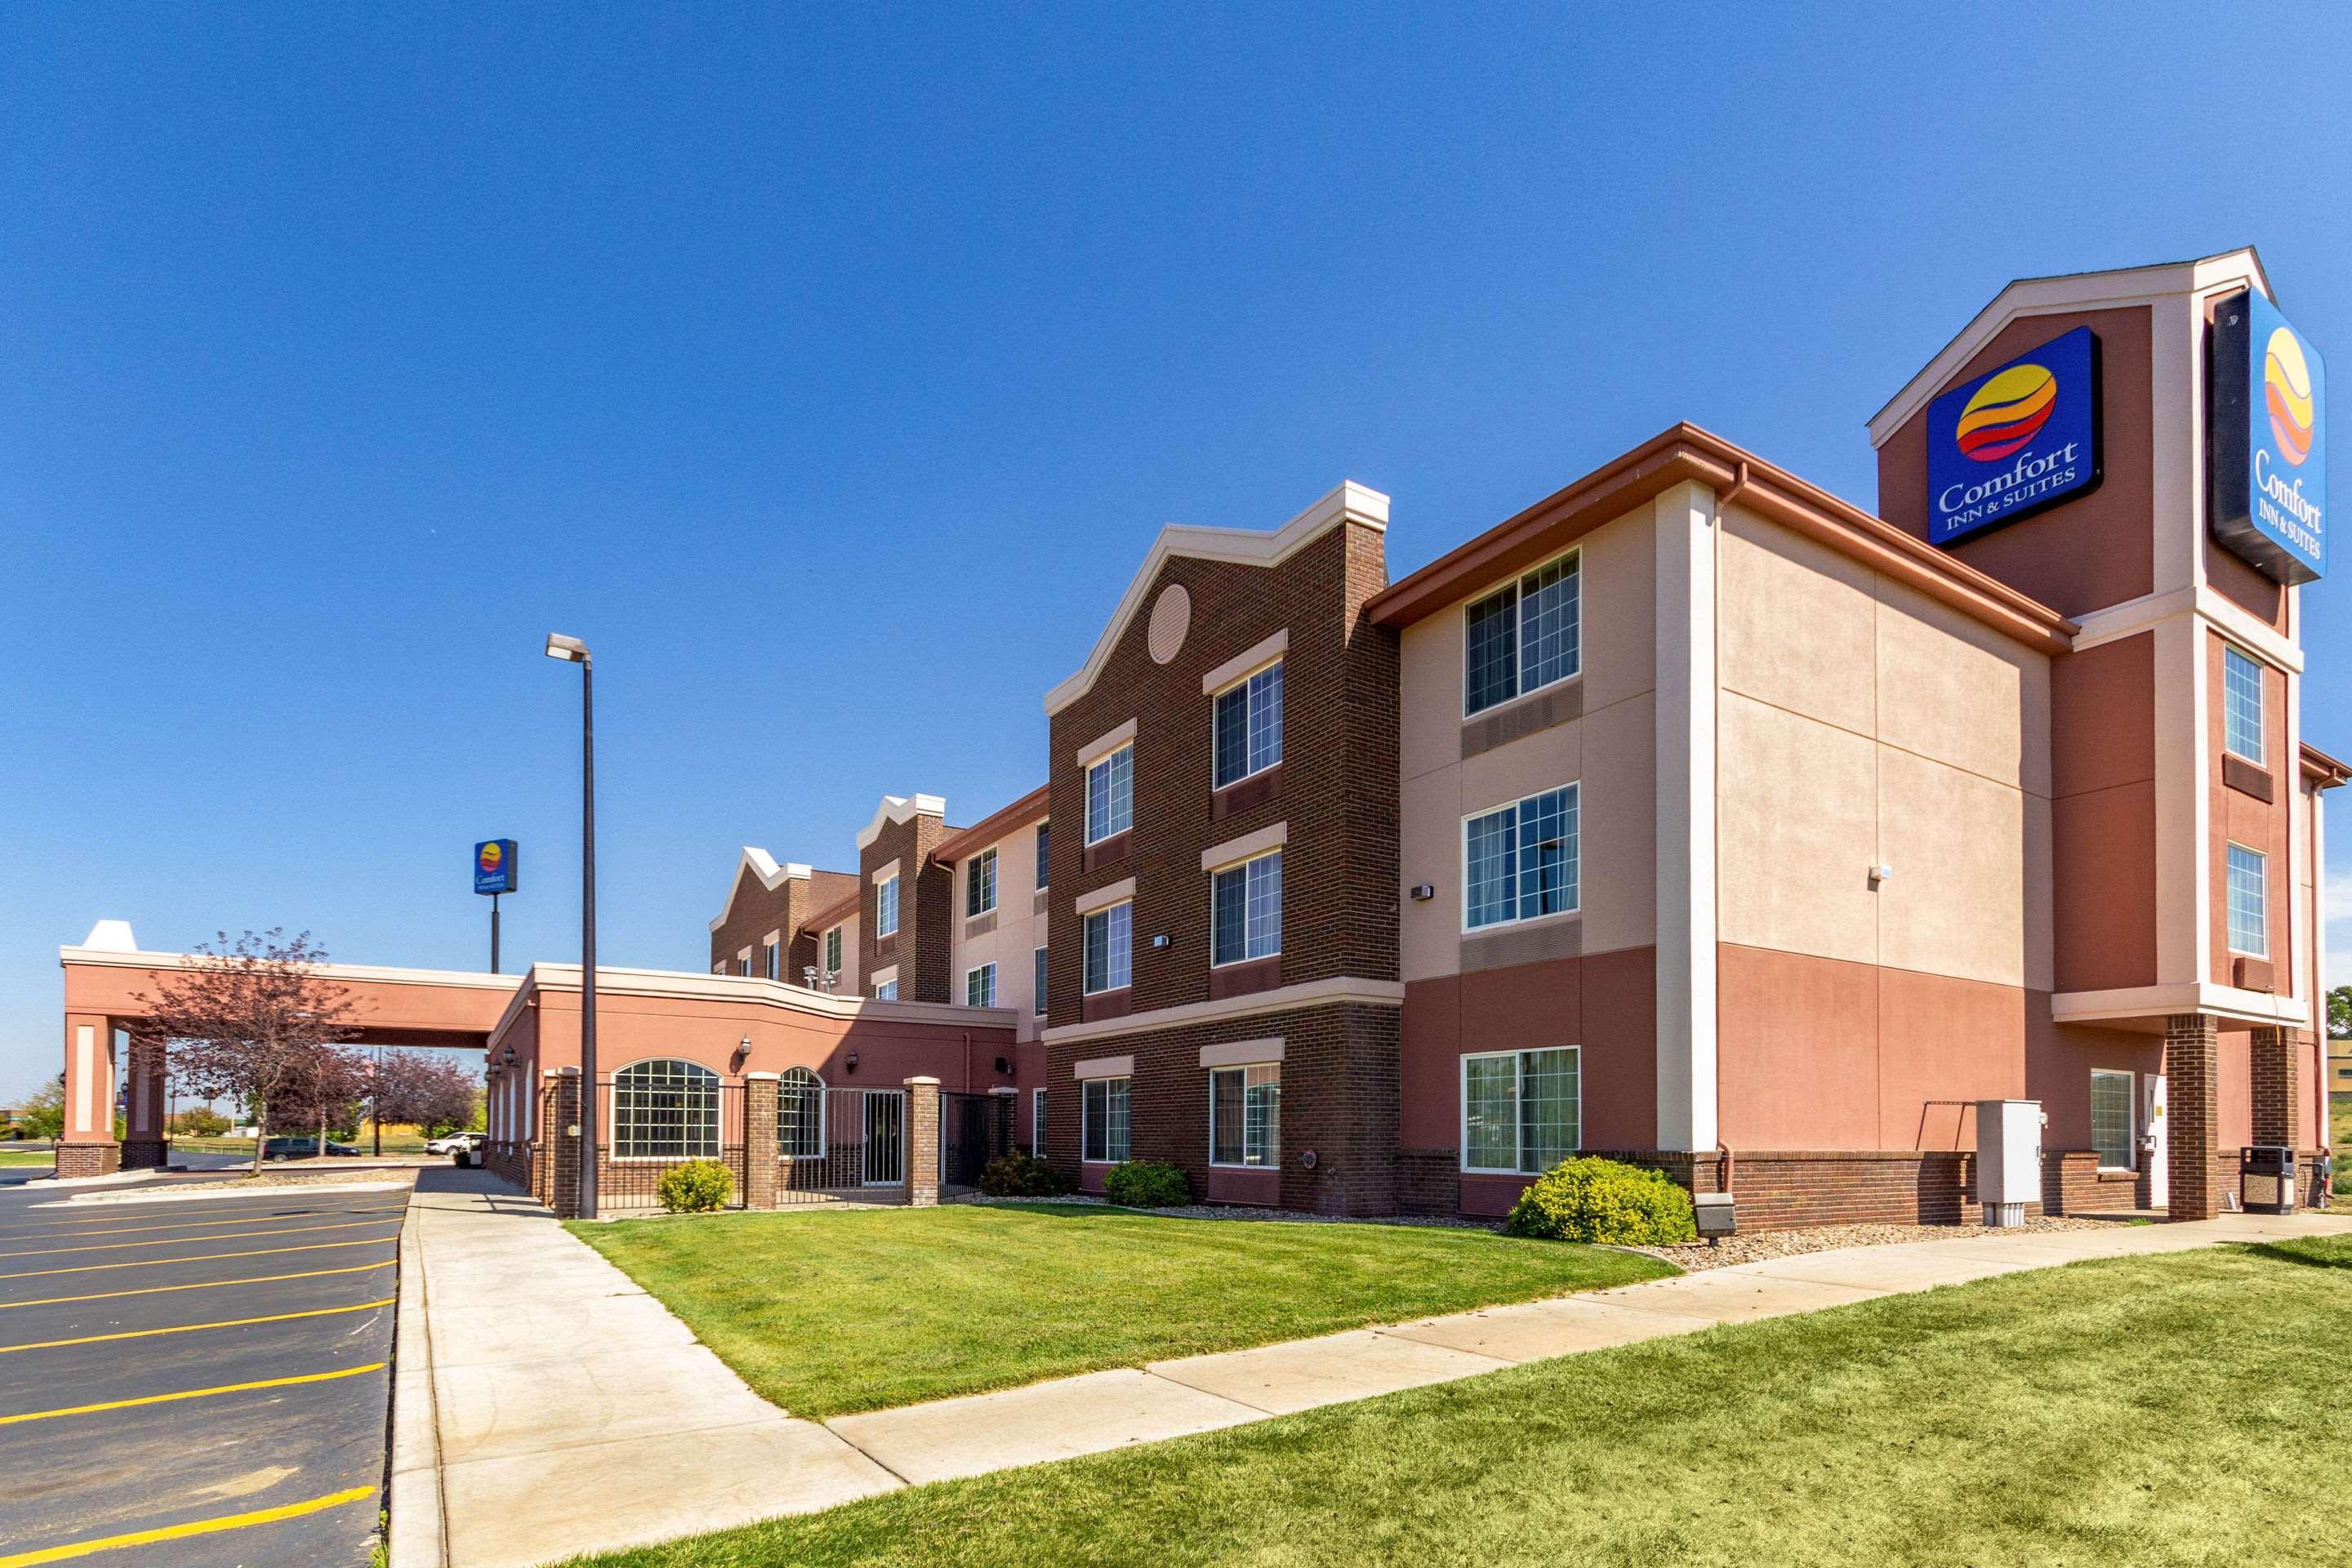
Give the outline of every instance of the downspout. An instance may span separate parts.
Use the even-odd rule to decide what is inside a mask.
[[[1708,700],[1717,707],[1717,721],[1709,727],[1717,756],[1712,772],[1719,807],[1721,764],[1720,723],[1720,645],[1721,634],[1720,543],[1731,503],[1749,487],[1749,465],[1744,458],[1737,463],[1732,486],[1717,497],[1716,524],[1710,542],[1712,562],[1710,578],[1714,602],[1715,635],[1711,640],[1712,686]],[[1733,1195],[1733,1153],[1721,1135],[1722,1085],[1719,990],[1721,981],[1717,975],[1716,1068],[1717,1112],[1718,1183],[1721,1193]],[[1711,858],[1719,897],[1720,868],[1718,841],[1717,855]],[[1719,938],[1719,913],[1717,921]]]

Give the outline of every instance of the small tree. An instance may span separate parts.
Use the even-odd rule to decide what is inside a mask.
[[[478,1073],[446,1056],[396,1050],[388,1054],[375,1070],[373,1080],[374,1113],[380,1130],[383,1121],[416,1123],[430,1137],[463,1127],[472,1115],[478,1087]]]
[[[231,1125],[227,1117],[209,1106],[200,1106],[179,1112],[172,1119],[173,1131],[180,1134],[197,1137],[218,1137],[227,1132]]]
[[[2326,993],[2326,1036],[2331,1040],[2352,1040],[2352,985],[2340,985]]]
[[[304,931],[288,939],[276,928],[258,935],[248,931],[232,944],[224,932],[197,949],[151,994],[136,994],[146,1014],[137,1028],[142,1040],[163,1042],[182,1081],[198,1095],[235,1097],[253,1109],[256,1128],[254,1171],[259,1173],[271,1125],[303,1125],[315,1118],[321,1129],[331,1105],[357,1098],[361,1063],[336,1047],[352,1034],[355,1008],[346,989],[318,975],[327,952]]]
[[[64,1076],[60,1074],[26,1099],[19,1113],[18,1123],[24,1138],[54,1142],[61,1137],[65,1120]]]

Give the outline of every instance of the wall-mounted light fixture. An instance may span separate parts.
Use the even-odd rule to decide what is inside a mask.
[[[1894,870],[1892,864],[1880,863],[1871,866],[1869,873],[1869,883],[1874,889],[1891,879]]]
[[[1015,1070],[1013,1063],[1005,1057],[1000,1056],[995,1058],[994,1069],[998,1074],[1013,1077]]]
[[[847,1054],[845,1063],[845,1071],[853,1074],[857,1070],[859,1058],[856,1051],[853,1050]]]
[[[733,1055],[730,1070],[740,1072],[748,1059],[751,1047],[751,1043],[747,1033],[740,1038]]]
[[[1413,885],[1410,890],[1410,897],[1416,901],[1429,901],[1434,898],[1434,889],[1433,884],[1423,882]]]
[[[1151,946],[1155,949],[1165,949],[1169,944],[1169,938],[1164,934],[1155,934],[1151,941]]]

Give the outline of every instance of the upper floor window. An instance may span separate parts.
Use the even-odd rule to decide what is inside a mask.
[[[2225,645],[2223,652],[2225,744],[2228,751],[2259,765],[2265,764],[2264,710],[2262,671],[2258,662],[2234,647]]]
[[[1049,824],[1040,824],[1035,830],[1035,868],[1034,886],[1041,890],[1049,886]]]
[[[1465,930],[1474,930],[1576,910],[1579,906],[1578,850],[1578,785],[1570,784],[1465,819],[1464,827],[1465,881]]]
[[[836,926],[826,931],[824,944],[824,968],[827,973],[837,973],[842,968],[843,946],[842,927]]]
[[[898,983],[895,979],[877,984],[875,989],[874,998],[877,1000],[895,1001],[898,999]]]
[[[1278,850],[1217,871],[1213,875],[1212,965],[1221,965],[1278,954],[1281,948],[1282,851]]]
[[[619,1159],[715,1157],[719,1152],[719,1079],[709,1068],[679,1059],[657,1059],[635,1063],[622,1069],[614,1079],[614,1152]]]
[[[746,951],[739,956],[740,973],[748,978],[753,974],[753,962],[750,952]]]
[[[782,979],[782,952],[780,943],[772,942],[764,944],[764,970],[767,978],[772,981]]]
[[[1576,675],[1580,669],[1580,579],[1579,556],[1573,552],[1528,574],[1467,607],[1465,622],[1465,712],[1467,716]]]
[[[2227,944],[2231,951],[2255,957],[2267,956],[2267,856],[2234,842],[2227,844]]]
[[[1219,788],[1277,764],[1282,759],[1283,724],[1282,714],[1283,665],[1279,660],[1219,693],[1214,705],[1213,786]]]
[[[1034,984],[1033,1011],[1037,1017],[1047,1016],[1048,969],[1048,948],[1040,947],[1034,950]]]
[[[1130,828],[1132,821],[1132,746],[1130,742],[1090,765],[1087,772],[1087,844],[1093,845]]]
[[[993,847],[972,858],[966,865],[966,914],[969,919],[988,912],[997,908],[997,852]]]
[[[893,875],[879,885],[877,896],[877,938],[892,936],[898,931],[899,921],[898,897],[899,879]]]
[[[1131,984],[1131,901],[1122,901],[1083,917],[1083,990],[1089,994],[1117,989]]]
[[[992,1007],[995,1006],[997,966],[993,962],[966,971],[966,1005],[977,1007]]]

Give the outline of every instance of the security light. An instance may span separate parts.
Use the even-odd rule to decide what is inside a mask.
[[[590,657],[590,650],[581,639],[558,634],[549,634],[544,652],[549,658],[572,662],[587,663]]]

